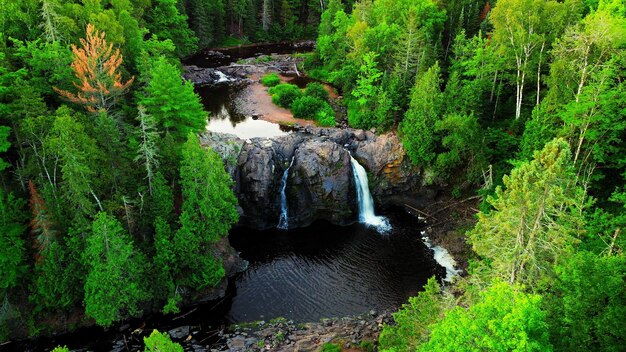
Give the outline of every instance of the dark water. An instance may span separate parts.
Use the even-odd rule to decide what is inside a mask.
[[[374,230],[359,224],[343,227],[322,223],[318,223],[306,228],[293,230],[288,232],[272,231],[259,232],[247,230],[235,230],[230,237],[231,243],[250,264],[249,269],[235,279],[236,295],[232,297],[231,306],[226,318],[232,322],[266,319],[282,316],[299,322],[319,320],[324,317],[355,315],[365,313],[372,309],[381,310],[399,306],[422,289],[428,278],[434,274],[441,278],[445,275],[445,270],[434,261],[432,252],[420,241],[415,221],[401,214],[391,214],[394,229],[390,235],[381,235]]]
[[[195,65],[199,67],[208,67],[212,68],[221,66],[225,66],[235,62],[240,59],[255,57],[262,55],[279,54],[289,54],[305,52],[311,52],[314,48],[314,42],[309,41],[305,42],[264,43],[217,49],[204,49],[199,53],[188,58],[183,62],[187,65]]]

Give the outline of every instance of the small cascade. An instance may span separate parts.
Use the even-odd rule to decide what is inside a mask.
[[[451,281],[463,271],[456,268],[456,262],[446,249],[442,247],[437,245],[433,246],[430,241],[429,237],[427,237],[425,231],[421,231],[422,239],[425,245],[434,252],[434,259],[438,264],[446,269],[446,276],[443,280],[447,282],[453,282]]]
[[[374,206],[374,202],[369,189],[367,174],[364,168],[350,155],[355,184],[357,192],[357,196],[359,212],[359,222],[363,223],[369,226],[375,227],[381,234],[391,230],[391,226],[387,218],[375,215]]]
[[[280,197],[281,213],[279,218],[279,222],[277,227],[278,229],[287,230],[288,228],[288,206],[286,194],[286,188],[288,180],[289,172],[290,169],[293,164],[295,158],[295,154],[292,158],[290,163],[288,167],[284,172],[281,181],[281,190]]]
[[[214,83],[219,83],[228,82],[232,81],[232,79],[222,72],[218,70],[215,70],[216,75],[218,76],[218,80]]]

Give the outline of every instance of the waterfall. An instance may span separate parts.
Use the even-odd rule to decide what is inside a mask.
[[[286,188],[288,180],[289,172],[290,169],[293,164],[295,157],[295,153],[288,167],[284,172],[281,181],[281,190],[280,197],[281,213],[279,218],[279,222],[277,227],[278,229],[287,230],[288,228],[288,206],[286,194]]]
[[[374,202],[369,190],[368,179],[365,169],[350,155],[354,179],[357,192],[357,196],[359,212],[359,222],[363,223],[369,226],[375,227],[379,232],[383,233],[391,230],[391,226],[387,218],[381,216],[377,216],[374,211]]]

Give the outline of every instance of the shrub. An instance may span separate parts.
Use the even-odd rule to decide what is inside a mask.
[[[302,92],[296,85],[288,84],[279,84],[269,89],[269,92],[272,97],[272,102],[275,104],[285,108],[290,108],[293,101],[302,96]]]
[[[280,78],[277,73],[270,73],[266,75],[261,79],[261,81],[262,85],[268,87],[273,87],[279,84],[280,82]]]
[[[322,347],[320,351],[323,352],[341,352],[341,347],[335,344],[331,343],[325,343]]]
[[[318,124],[318,125],[326,127],[334,127],[336,124],[335,117],[335,113],[333,109],[329,104],[325,103],[323,108],[317,112],[317,113],[315,118]]]
[[[291,107],[291,111],[294,117],[312,120],[316,119],[317,113],[323,109],[326,104],[323,100],[310,96],[303,96],[293,101]]]
[[[314,97],[327,102],[329,101],[329,94],[322,84],[315,82],[307,84],[305,91],[305,95],[310,97]]]
[[[154,329],[149,337],[144,337],[144,341],[145,347],[144,352],[183,352],[183,348],[179,343],[172,342],[168,333],[161,333]]]

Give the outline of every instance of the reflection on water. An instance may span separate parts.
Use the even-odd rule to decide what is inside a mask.
[[[248,139],[256,137],[260,137],[271,138],[281,136],[289,133],[289,127],[283,126],[266,121],[239,114],[232,107],[233,95],[238,93],[224,87],[218,89],[202,87],[197,87],[196,89],[209,116],[207,125],[206,127],[207,131],[233,134],[243,139]]]
[[[251,117],[239,116],[234,117],[229,112],[225,105],[222,105],[218,112],[210,116],[206,129],[212,132],[217,132],[233,134],[243,139],[248,139],[256,137],[265,137],[269,138],[281,136],[286,134],[289,132],[283,130],[283,127],[277,124],[262,120],[256,119],[256,120]]]

